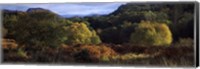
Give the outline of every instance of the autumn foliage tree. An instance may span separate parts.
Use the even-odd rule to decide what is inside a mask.
[[[167,25],[163,23],[158,23],[145,21],[141,21],[143,22],[139,23],[135,31],[136,32],[134,32],[131,34],[130,43],[134,44],[147,45],[158,45],[156,46],[163,45],[170,45],[172,41],[172,35],[170,30]]]
[[[90,30],[85,23],[74,23],[69,26],[67,26],[65,27],[66,35],[66,39],[65,43],[68,44],[72,45],[77,44],[97,44],[101,43],[101,41],[99,37],[94,30]]]

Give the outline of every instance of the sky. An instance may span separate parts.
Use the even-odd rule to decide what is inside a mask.
[[[0,5],[0,9],[16,10],[25,11],[29,8],[42,8],[47,9],[51,11],[60,15],[67,16],[67,15],[74,16],[85,16],[94,14],[99,15],[109,14],[110,13],[116,10],[117,10],[120,5],[124,4],[126,3],[60,3],[56,4],[8,4]]]

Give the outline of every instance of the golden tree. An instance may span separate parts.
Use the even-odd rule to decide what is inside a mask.
[[[136,31],[131,34],[130,42],[133,44],[148,45],[158,45],[156,46],[163,45],[170,45],[172,41],[172,35],[170,30],[166,24],[164,23],[158,23],[154,22],[142,21],[142,22],[138,24],[137,28],[134,30]]]
[[[90,30],[85,23],[75,23],[71,24],[71,25],[66,27],[65,29],[67,34],[66,33],[67,37],[66,36],[67,39],[65,43],[70,44],[97,44],[101,42],[100,38],[97,36],[95,31],[90,31]]]

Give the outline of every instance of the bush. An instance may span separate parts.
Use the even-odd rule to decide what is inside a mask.
[[[19,46],[18,45],[15,40],[11,39],[2,39],[2,48],[5,49],[15,49]]]
[[[175,42],[175,46],[186,46],[190,47],[194,46],[194,40],[190,38],[183,38],[179,39],[179,40],[176,44]]]
[[[109,57],[110,59],[111,57],[116,55],[116,52],[110,48],[105,46],[81,46],[80,48],[80,52],[75,55],[75,58],[78,60],[83,60],[87,62],[91,62],[104,61],[109,61]]]
[[[100,36],[97,36],[95,31],[94,30],[92,31],[91,32],[85,23],[74,23],[69,26],[66,26],[65,30],[67,34],[66,35],[67,40],[64,42],[67,44],[73,45],[76,44],[97,44],[101,43],[101,41],[99,37]]]
[[[8,30],[3,27],[2,28],[2,37],[5,37],[7,35],[8,31]]]
[[[143,21],[137,25],[139,26],[134,30],[136,31],[131,34],[130,43],[134,44],[147,45],[157,45],[155,46],[162,45],[170,45],[172,41],[172,35],[170,31],[170,30],[166,24],[160,23],[154,23],[146,21],[147,22]]]
[[[27,53],[21,49],[18,49],[17,54],[19,57],[28,58]]]

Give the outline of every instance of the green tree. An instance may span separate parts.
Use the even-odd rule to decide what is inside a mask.
[[[147,45],[170,45],[172,41],[172,35],[170,31],[170,30],[166,24],[162,23],[154,23],[146,21],[143,21],[137,25],[139,26],[134,30],[136,31],[131,34],[130,43],[134,44]]]
[[[17,14],[17,20],[12,28],[12,31],[14,31],[13,36],[14,34],[14,39],[20,43],[21,44],[26,44],[28,46],[48,46],[55,47],[60,45],[64,40],[63,38],[65,33],[64,30],[63,26],[66,24],[62,23],[62,19],[61,19],[55,14],[50,12],[42,11],[32,11],[28,12],[20,13],[18,16]]]
[[[154,12],[150,11],[147,11],[143,12],[143,14],[144,16],[146,21],[155,21],[156,22],[170,24],[171,22],[169,20],[169,18],[167,14],[163,12]]]
[[[7,36],[5,37],[13,39],[14,35],[13,37],[14,33],[15,32],[17,31],[13,31],[16,29],[14,28],[17,23],[15,23],[19,20],[17,20],[19,13],[22,13],[20,12],[12,13],[12,11],[5,10],[4,9],[2,13],[3,15],[3,27],[7,29]]]

